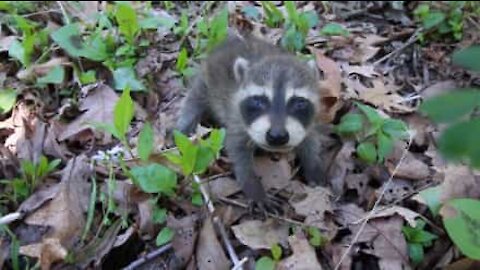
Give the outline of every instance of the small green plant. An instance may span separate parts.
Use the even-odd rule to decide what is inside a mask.
[[[305,40],[307,36],[309,30],[318,24],[318,17],[315,12],[311,11],[299,13],[296,8],[294,1],[286,1],[285,6],[288,16],[287,16],[284,28],[285,31],[281,41],[282,46],[286,48],[291,51],[298,51],[302,50],[305,46]]]
[[[426,222],[420,219],[416,221],[417,223],[416,227],[404,226],[402,230],[408,244],[409,257],[410,257],[412,261],[415,265],[421,262],[424,258],[424,248],[432,245],[432,241],[438,238],[437,236],[425,230],[424,230]]]
[[[427,4],[422,4],[417,7],[414,12],[415,18],[422,23],[422,25],[425,31],[420,37],[421,41],[424,41],[426,36],[436,39],[451,35],[456,40],[461,40],[463,34],[465,1],[446,1],[446,6],[443,10],[437,9],[433,9],[431,5]]]
[[[6,239],[5,235],[8,235],[11,239],[10,256],[12,264],[12,268],[15,270],[20,270],[20,264],[19,255],[20,243],[15,234],[6,226],[2,224],[1,226],[0,224],[0,236],[2,239]]]
[[[272,256],[263,256],[257,260],[255,266],[255,270],[274,270],[276,265],[282,256],[282,251],[281,247],[277,244],[272,245],[272,246],[270,250]]]
[[[327,36],[347,36],[351,33],[340,24],[334,23],[329,23],[325,25],[324,25],[320,31],[320,34]]]
[[[0,92],[0,114],[7,113],[12,109],[16,102],[17,94],[15,90],[10,88],[6,88],[8,89],[1,89]]]
[[[22,37],[21,42],[15,39],[11,44],[8,51],[10,56],[16,59],[21,63],[23,67],[28,67],[31,65],[35,50],[36,45],[43,48],[46,43],[47,32],[44,30],[40,31],[36,28],[39,26],[35,23],[22,17],[17,15],[12,15],[11,19],[16,28],[22,32]]]
[[[176,66],[177,71],[184,77],[189,77],[193,75],[194,73],[194,69],[188,65],[189,58],[188,55],[186,48],[182,48],[177,59]]]
[[[216,15],[210,20],[206,19],[200,21],[197,25],[199,35],[199,39],[196,47],[194,51],[197,57],[202,57],[204,53],[208,53],[209,52],[220,43],[226,39],[228,31],[228,9],[224,8]]]
[[[310,235],[309,243],[314,247],[320,247],[324,245],[327,241],[327,239],[323,236],[318,228],[314,227],[308,227],[308,230],[307,230],[309,237]]]
[[[356,105],[362,113],[349,113],[343,116],[340,122],[335,128],[336,132],[341,135],[349,137],[353,136],[358,143],[356,150],[358,157],[365,162],[369,164],[378,163],[382,163],[387,156],[392,152],[395,140],[404,139],[408,138],[408,129],[404,122],[400,120],[381,117],[376,110],[369,106],[356,102]]]
[[[184,11],[182,11],[181,16],[177,27],[176,25],[173,29],[174,34],[183,37],[187,32],[189,25],[188,16],[186,12]]]
[[[9,186],[11,190],[12,194],[11,198],[15,203],[26,198],[33,193],[39,182],[40,182],[52,172],[56,169],[56,168],[62,161],[58,159],[53,160],[49,162],[45,156],[41,156],[37,164],[29,160],[25,160],[21,162],[21,177],[8,180],[1,180],[0,182]],[[7,191],[6,194],[10,194]]]
[[[273,28],[277,28],[281,26],[281,25],[284,21],[285,20],[282,12],[270,1],[261,1],[262,6],[265,16],[265,22],[267,26]]]

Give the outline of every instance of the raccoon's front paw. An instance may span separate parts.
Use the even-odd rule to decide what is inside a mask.
[[[252,200],[250,200],[249,205],[249,211],[250,215],[259,214],[263,220],[265,220],[268,216],[268,214],[279,215],[283,213],[283,203],[279,200],[272,197],[268,197],[263,200],[258,201]]]
[[[327,181],[326,182],[327,178],[324,170],[320,164],[316,164],[310,168],[305,168],[305,178],[307,182],[307,184],[312,187],[320,185],[321,186],[325,186]]]

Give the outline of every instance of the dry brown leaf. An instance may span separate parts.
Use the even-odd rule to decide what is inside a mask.
[[[53,58],[46,62],[41,64],[35,64],[31,66],[26,69],[22,70],[19,71],[16,76],[20,79],[23,80],[31,79],[33,77],[38,77],[45,76],[52,68],[57,67],[63,65],[71,65],[71,62],[69,62],[68,58],[64,57],[55,57],[57,58]]]
[[[209,181],[205,184],[213,198],[216,198],[227,197],[236,193],[240,191],[241,190],[236,180],[230,177],[221,177],[211,181]]]
[[[198,217],[194,215],[190,215],[177,220],[174,216],[167,216],[167,226],[176,232],[172,240],[172,246],[175,252],[175,256],[170,263],[169,269],[183,269],[189,262],[192,258],[193,254],[198,233],[195,226]]]
[[[59,261],[63,260],[67,256],[68,252],[62,245],[58,238],[45,238],[41,243],[37,243],[20,247],[20,254],[22,254],[31,257],[40,258],[40,265],[42,270],[46,270],[50,269],[52,264]]]
[[[218,240],[216,236],[215,232],[211,218],[206,218],[203,225],[199,235],[198,244],[196,248],[196,253],[197,265],[199,270],[229,269],[231,265],[224,252],[222,246]]]
[[[101,84],[86,97],[81,103],[79,110],[85,112],[66,126],[64,130],[59,136],[59,141],[63,141],[72,137],[84,131],[93,129],[89,123],[95,122],[102,123],[113,123],[114,114],[113,113],[115,105],[119,97],[108,85]],[[105,134],[104,139],[110,138],[110,135]]]
[[[409,129],[413,135],[413,142],[417,145],[424,146],[422,145],[427,145],[429,141],[429,134],[434,131],[434,128],[431,122],[426,118],[418,114],[413,114],[405,117],[404,121],[405,120]]]
[[[0,53],[6,51],[8,51],[12,42],[15,40],[16,40],[16,36],[1,36],[0,34]]]
[[[417,158],[411,152],[407,152],[402,162],[398,167],[394,177],[409,179],[414,180],[423,180],[427,179],[430,175],[430,170],[428,165],[421,161]],[[396,157],[392,160],[387,160],[387,166],[391,175],[397,166],[400,157]]]
[[[374,218],[389,217],[394,215],[397,214],[404,218],[405,221],[412,227],[416,227],[417,221],[416,223],[416,218],[420,217],[420,214],[417,213],[407,208],[406,208],[399,206],[392,206],[378,211],[370,217],[373,219]]]
[[[374,193],[374,190],[368,185],[370,180],[369,176],[363,173],[361,174],[348,174],[345,180],[346,184],[346,188],[345,192],[347,193],[350,191],[354,191],[356,192],[356,196],[358,196],[358,204],[361,205],[368,202],[371,197]]]
[[[288,224],[278,222],[277,220],[272,219],[268,219],[264,222],[257,220],[253,220],[244,222],[232,227],[234,233],[236,238],[243,244],[248,246],[253,249],[270,249],[273,244],[277,244],[279,243],[283,245],[287,243],[289,227]]]
[[[85,221],[85,212],[88,205],[90,192],[90,184],[87,182],[91,173],[90,166],[86,161],[86,157],[82,156],[70,160],[63,172],[62,180],[58,192],[54,198],[26,218],[25,223],[33,225],[50,226],[51,229],[46,237],[57,238],[65,248],[69,248],[73,245],[80,235],[84,227]]]
[[[474,173],[467,166],[451,164],[448,164],[446,168],[444,181],[441,185],[441,190],[440,201],[444,203],[452,199],[459,198],[480,198],[480,177],[475,177]]]
[[[444,270],[476,270],[480,269],[480,261],[476,261],[472,259],[466,258],[462,258],[457,261],[452,263],[452,264],[445,266]]]
[[[347,63],[343,63],[341,66],[342,71],[349,75],[357,74],[370,79],[375,78],[380,76],[380,74],[379,73],[375,71],[375,67],[372,65],[360,65],[362,66],[356,65],[351,65]]]
[[[329,182],[331,183],[334,194],[338,195],[343,194],[344,190],[345,183],[345,179],[349,172],[354,169],[354,165],[352,155],[355,151],[355,147],[353,143],[349,141],[345,142],[335,158],[333,162],[330,166],[328,173]]]
[[[265,190],[275,189],[280,190],[286,187],[290,183],[290,179],[292,176],[291,167],[286,158],[282,156],[278,161],[274,160],[268,156],[260,156],[255,158],[254,169],[256,174],[260,178]]]
[[[277,269],[280,270],[321,270],[322,268],[317,258],[315,250],[310,244],[308,240],[304,234],[300,231],[293,235],[288,238],[293,254],[285,259],[281,260],[278,264]]]
[[[332,212],[332,206],[330,200],[332,196],[330,190],[319,186],[320,187],[311,188],[305,185],[305,194],[296,194],[288,201],[294,208],[297,214],[309,217],[313,216],[314,218],[319,220],[323,220],[325,212]]]
[[[43,204],[52,199],[57,195],[61,186],[61,184],[57,184],[57,185],[50,186],[45,188],[41,188],[31,195],[24,201],[22,203],[20,206],[18,211],[20,211],[26,213],[30,213],[36,210],[43,205]]]
[[[407,180],[399,178],[395,178],[392,182],[390,182],[388,187],[384,194],[383,195],[382,202],[387,204],[390,203],[394,203],[401,200],[407,196],[411,194],[413,194],[414,189],[411,182]],[[377,199],[383,191],[385,183],[383,185],[375,191]]]
[[[342,81],[340,68],[336,62],[322,54],[320,50],[310,47],[310,51],[315,55],[318,68],[322,71],[324,76],[324,80],[320,81],[320,88],[319,90],[322,107],[319,113],[319,119],[326,123],[330,123],[335,118],[336,112],[342,107],[342,102],[340,98],[341,86]]]
[[[406,102],[405,98],[398,94],[400,87],[386,82],[382,77],[371,79],[371,88],[364,85],[357,76],[349,76],[345,79],[346,89],[346,98],[357,99],[364,101],[391,113],[409,113],[414,111],[415,109],[405,104]]]

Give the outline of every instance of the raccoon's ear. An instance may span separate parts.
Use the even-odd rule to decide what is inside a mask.
[[[307,63],[310,68],[311,69],[316,80],[320,80],[320,73],[315,59],[310,59],[312,60],[308,60]]]
[[[244,59],[246,58],[238,57],[235,61],[233,65],[233,69],[234,75],[236,81],[239,82],[243,81],[245,78],[246,74],[249,64],[248,60]]]

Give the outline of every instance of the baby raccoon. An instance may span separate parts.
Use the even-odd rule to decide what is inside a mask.
[[[323,184],[324,176],[319,155],[320,147],[314,127],[315,117],[319,109],[318,84],[318,70],[310,63],[304,62],[280,48],[250,36],[245,37],[231,37],[215,49],[203,63],[202,67],[182,105],[176,128],[182,132],[189,134],[195,131],[197,125],[207,113],[226,128],[225,148],[233,164],[235,177],[240,184],[244,193],[261,208],[269,204],[264,188],[253,171],[254,152],[257,147],[272,152],[283,152],[294,151],[299,160],[305,177],[309,184]]]

